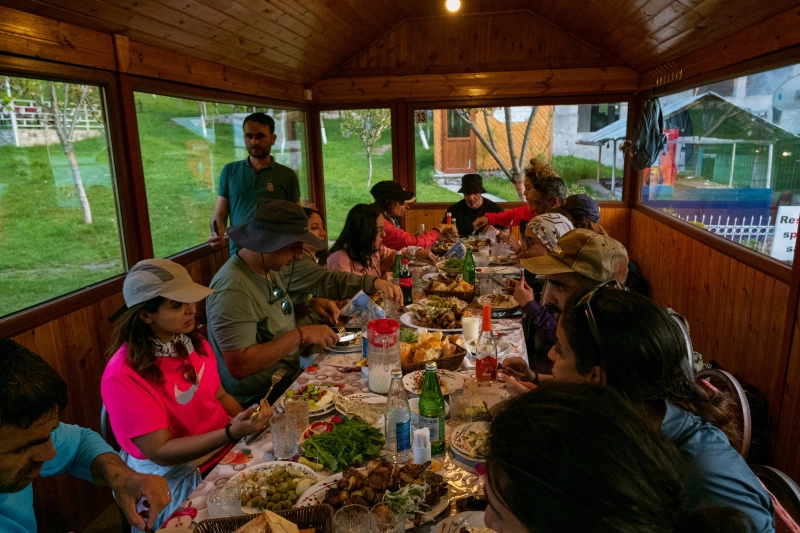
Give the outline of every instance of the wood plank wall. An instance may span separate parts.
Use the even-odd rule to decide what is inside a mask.
[[[705,362],[715,359],[728,371],[748,382],[765,395],[769,404],[770,432],[774,441],[780,413],[787,361],[780,353],[789,297],[789,285],[713,249],[670,227],[634,210],[631,215],[629,252],[650,284],[651,298],[662,306],[671,307],[688,319],[695,350],[703,354]],[[793,355],[793,365],[800,365],[800,347],[797,355]],[[796,449],[793,458],[797,467]],[[796,479],[799,472],[795,469],[793,475]]]
[[[627,248],[630,223],[630,210],[626,207],[609,207],[601,206],[601,224],[612,237],[618,240]],[[407,212],[405,222],[407,231],[414,232],[418,231],[420,223],[424,223],[427,229],[439,224],[444,216],[447,207],[436,204],[416,204]],[[515,207],[522,204],[516,203],[500,204],[506,209]]]
[[[68,405],[62,416],[62,421],[90,428],[99,432],[99,418],[101,406],[100,382],[107,358],[105,354],[113,326],[107,320],[124,302],[120,292],[74,312],[13,337],[13,339],[41,356],[58,371],[68,384]],[[79,531],[95,518],[112,500],[109,489],[95,487],[70,476],[60,476],[38,480],[34,482],[34,502],[39,531],[54,532]],[[229,252],[225,248],[185,266],[196,282],[207,285],[227,258]],[[205,317],[205,310],[202,304],[197,313]]]

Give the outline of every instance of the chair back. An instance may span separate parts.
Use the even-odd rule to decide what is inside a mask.
[[[119,452],[121,448],[114,435],[110,422],[109,415],[103,403],[101,408],[100,419],[100,434],[104,441],[112,447],[115,451]]]
[[[705,369],[695,374],[695,381],[701,386],[707,389],[727,394],[733,399],[736,405],[736,418],[741,429],[742,439],[740,443],[732,442],[730,443],[746,460],[749,449],[752,431],[750,408],[743,389],[737,379],[726,371],[718,369]]]
[[[800,495],[800,488],[788,475],[772,467],[761,465],[750,465],[753,471],[770,494],[775,506],[775,527],[776,533],[800,533]]]

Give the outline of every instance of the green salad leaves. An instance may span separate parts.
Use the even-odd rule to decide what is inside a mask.
[[[379,456],[384,446],[384,438],[380,430],[354,419],[345,418],[339,423],[333,425],[331,432],[314,435],[302,443],[303,451],[302,455],[307,458],[316,459],[324,465],[324,469],[331,472],[339,472],[354,464],[366,462]]]

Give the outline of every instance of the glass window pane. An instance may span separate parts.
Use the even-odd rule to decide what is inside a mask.
[[[355,205],[361,203],[373,203],[374,199],[369,192],[372,186],[380,181],[393,180],[391,121],[390,108],[373,109],[321,111],[324,184],[326,213],[329,241],[334,242],[342,230],[348,211]]]
[[[414,113],[416,181],[417,202],[456,202],[463,197],[457,193],[464,173],[478,173],[483,176],[486,197],[496,201],[511,202],[524,201],[522,194],[525,167],[532,158],[541,158],[551,163],[566,183],[570,194],[583,192],[599,200],[617,200],[622,197],[623,157],[617,148],[626,135],[627,103],[605,103],[592,105],[528,106],[467,109],[442,109],[418,110]]]
[[[732,79],[660,98],[665,120],[666,148],[656,164],[642,173],[642,202],[763,254],[791,264],[800,210],[800,69],[800,64]]]
[[[88,286],[124,272],[115,197],[115,190],[105,118],[103,90],[96,86],[0,75],[0,317]]]
[[[243,134],[243,124],[245,117],[254,112],[263,112],[274,118],[276,139],[270,154],[277,162],[294,170],[299,180],[301,203],[308,203],[309,189],[305,127],[305,113],[300,111],[209,102],[143,93],[135,93],[137,117],[154,251],[155,257],[169,257],[206,242],[209,236],[209,222],[215,208],[221,171],[226,164],[236,161],[243,161],[248,157]]]

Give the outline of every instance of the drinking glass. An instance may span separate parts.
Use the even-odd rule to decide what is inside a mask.
[[[466,341],[476,340],[480,334],[481,318],[479,317],[462,317],[462,322],[463,334]]]
[[[293,421],[296,426],[296,441],[299,442],[303,434],[310,424],[309,415],[309,407],[308,402],[303,396],[297,396],[285,399],[285,413],[287,417]]]
[[[482,277],[479,281],[479,285],[478,289],[481,296],[494,294],[495,284],[488,274],[486,277]]]
[[[469,389],[464,388],[454,390],[450,392],[450,404],[451,408],[450,419],[452,427],[456,428],[472,421],[472,414],[473,400],[474,392]]]
[[[206,497],[208,513],[211,518],[222,518],[232,516],[237,516],[242,514],[241,503],[241,488],[236,484],[231,483],[213,487],[207,494]]]
[[[372,521],[370,511],[367,507],[360,505],[346,505],[336,512],[334,518],[334,533],[371,533],[371,525]]]
[[[406,516],[404,512],[395,512],[384,503],[378,503],[371,508],[371,516],[373,523],[373,533],[404,533],[405,530]]]
[[[293,419],[283,414],[275,414],[270,421],[273,445],[274,448],[273,453],[277,460],[290,460],[297,452],[296,424]]]

